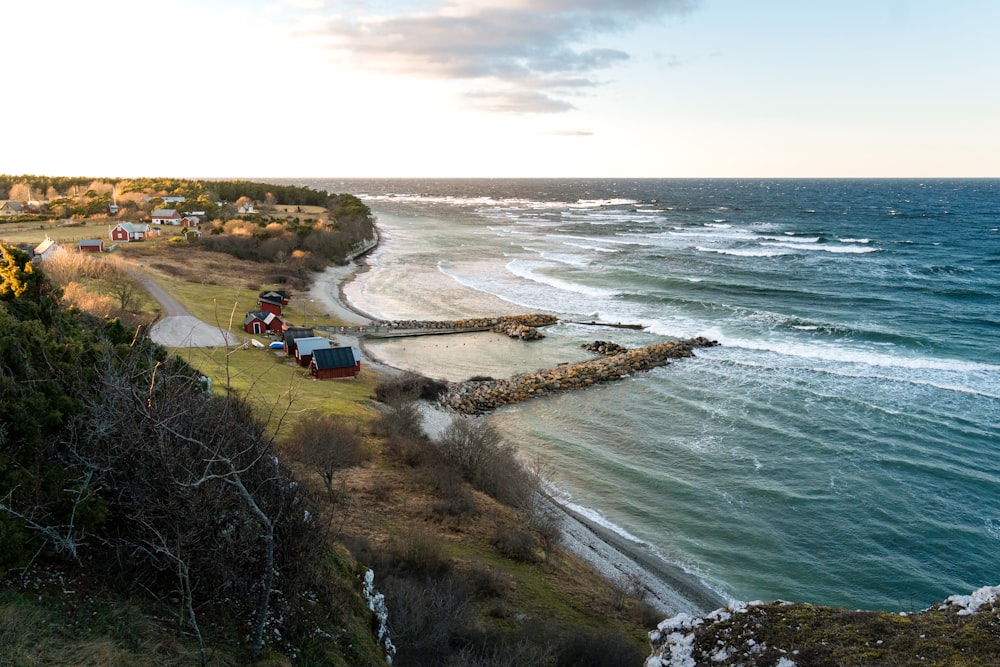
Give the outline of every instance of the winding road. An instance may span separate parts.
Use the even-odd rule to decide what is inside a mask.
[[[192,316],[183,305],[171,296],[148,275],[142,271],[130,269],[130,273],[142,286],[164,309],[164,317],[154,324],[150,332],[150,340],[167,347],[216,347],[238,345],[239,343],[235,335],[218,327],[210,325]]]

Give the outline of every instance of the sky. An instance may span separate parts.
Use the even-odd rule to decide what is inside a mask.
[[[6,66],[0,173],[108,177],[156,176],[213,178],[528,177],[1000,177],[1000,3],[995,0],[538,0],[141,0],[13,0],[5,4],[0,59]]]

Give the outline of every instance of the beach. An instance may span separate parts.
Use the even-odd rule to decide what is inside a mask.
[[[616,585],[622,585],[640,591],[646,601],[666,615],[681,613],[701,615],[726,605],[729,601],[694,575],[660,557],[648,544],[630,538],[549,496],[548,501],[551,509],[558,518],[562,532],[562,546],[588,564],[599,574]],[[369,324],[373,318],[360,311],[344,297],[344,288],[364,267],[355,262],[348,265],[330,267],[317,276],[307,297],[322,305],[328,315],[347,324],[362,325]],[[450,421],[451,415],[426,403],[422,408],[425,430],[430,438],[437,437]],[[364,363],[378,371],[389,374],[401,372],[373,357],[355,336],[337,335],[339,344],[361,348]]]

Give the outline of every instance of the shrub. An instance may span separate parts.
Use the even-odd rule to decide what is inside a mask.
[[[497,429],[484,420],[466,417],[456,417],[449,425],[436,444],[442,455],[462,472],[463,477],[476,488],[504,504],[517,509],[527,510],[533,506],[536,494],[540,492],[540,479],[518,460],[513,446],[505,442]]]
[[[392,536],[386,549],[387,567],[395,573],[422,576],[441,575],[449,570],[451,565],[440,541],[434,536],[415,529],[408,529]]]
[[[359,465],[370,458],[370,454],[365,447],[361,436],[354,423],[341,416],[328,414],[319,414],[305,417],[296,422],[288,437],[288,447],[297,453],[302,462],[321,476],[329,497],[334,498],[334,477],[338,471]]]
[[[399,649],[393,664],[402,666],[411,665],[421,666],[443,664],[451,652],[450,641],[465,622],[471,611],[472,599],[467,589],[460,580],[454,577],[436,579],[391,577],[385,581],[384,592],[389,613],[390,632],[394,642]]]
[[[556,647],[555,667],[574,667],[580,665],[600,665],[604,667],[632,667],[643,664],[646,654],[635,644],[620,634],[608,631],[591,631],[579,628],[571,630]]]
[[[438,398],[447,388],[447,383],[442,381],[424,377],[414,373],[406,373],[383,381],[376,389],[376,399],[383,403],[390,405],[417,400],[423,400],[432,401]]]
[[[533,532],[527,529],[517,526],[498,526],[493,539],[494,545],[501,554],[518,561],[529,563],[536,563],[542,560],[541,555],[540,544]]]
[[[474,496],[462,481],[460,472],[439,458],[434,456],[433,460],[425,462],[421,475],[432,487],[438,496],[431,508],[437,515],[464,516],[474,515],[478,509]]]

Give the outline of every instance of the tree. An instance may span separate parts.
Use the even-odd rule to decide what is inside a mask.
[[[130,274],[121,261],[116,259],[102,263],[102,273],[101,278],[108,282],[110,293],[117,303],[119,308],[119,317],[124,317],[127,312],[132,309],[138,300],[139,287],[136,279]]]
[[[11,186],[8,198],[22,203],[32,200],[30,184],[24,183],[15,183]]]
[[[0,245],[0,300],[12,301],[19,298],[34,299],[38,297],[42,288],[43,282],[41,274],[36,272],[30,258],[26,252],[4,245]]]
[[[304,418],[295,424],[288,439],[290,446],[299,452],[301,460],[321,477],[331,499],[335,498],[334,478],[340,470],[359,465],[368,458],[369,454],[355,425],[339,415],[320,414]]]

